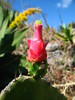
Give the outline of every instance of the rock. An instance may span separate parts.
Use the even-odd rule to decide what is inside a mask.
[[[62,69],[66,67],[71,67],[69,68],[74,67],[75,67],[75,46],[72,46],[68,51],[68,52],[63,51],[65,50],[59,49],[59,44],[57,43],[52,44],[54,43],[50,44],[52,43],[48,43],[47,48],[46,46],[47,54],[47,60],[48,64],[55,67],[56,66],[60,68],[58,69]]]
[[[54,51],[58,49],[59,45],[60,44],[54,43],[56,44],[51,44],[49,43],[46,48],[47,51]]]
[[[57,50],[53,52],[48,52],[47,50],[47,58],[48,64],[51,64],[55,62],[60,63],[60,62],[63,63],[63,59],[65,55],[65,53],[61,50]],[[59,65],[60,65],[60,64],[59,63]]]
[[[54,43],[54,44],[49,43],[46,48],[47,52],[47,60],[48,64],[55,67],[56,66],[60,68],[58,69],[63,69],[65,66],[64,65],[66,61],[66,55],[64,51],[65,50],[59,49],[59,44],[58,43]]]

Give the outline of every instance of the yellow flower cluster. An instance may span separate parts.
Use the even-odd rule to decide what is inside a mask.
[[[21,13],[13,20],[9,26],[9,28],[13,27],[17,25],[17,26],[21,24],[23,22],[27,20],[27,15],[31,16],[30,15],[32,14],[39,13],[42,11],[38,8],[30,8],[25,11]]]

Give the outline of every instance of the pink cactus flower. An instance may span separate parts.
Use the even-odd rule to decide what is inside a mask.
[[[28,39],[27,41],[29,48],[27,51],[27,58],[29,62],[33,62],[31,61],[36,62],[41,62],[45,60],[46,60],[47,55],[46,52],[45,48],[46,48],[47,43],[44,43],[42,37],[42,26],[43,26],[41,22],[42,21],[36,21],[34,25],[34,35],[32,39]]]

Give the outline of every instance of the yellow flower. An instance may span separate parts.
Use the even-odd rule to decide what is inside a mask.
[[[14,23],[20,22],[20,18],[17,16],[14,21],[16,22]]]
[[[30,8],[28,9],[22,13],[19,14],[12,22],[9,26],[10,27],[14,27],[12,26],[18,25],[23,22],[27,20],[27,15],[31,16],[29,15],[36,13],[34,12],[40,13],[42,11],[40,9],[36,8]]]
[[[30,9],[27,10],[27,15],[31,15],[32,13]]]
[[[33,14],[36,12],[35,9],[36,8],[31,8],[32,15]]]
[[[25,16],[27,16],[27,11],[24,11],[23,14]]]
[[[41,11],[39,8],[35,8],[35,12],[38,13],[42,12]]]
[[[22,16],[21,19],[21,21],[26,21],[27,20],[27,16]]]
[[[18,16],[19,18],[23,16],[23,13],[20,13]]]
[[[11,28],[15,26],[15,22],[14,21],[10,24],[9,28]]]

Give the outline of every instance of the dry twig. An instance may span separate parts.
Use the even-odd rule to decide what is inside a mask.
[[[67,90],[69,86],[75,85],[75,82],[69,82],[71,83],[61,84],[55,84],[52,86],[58,88],[59,87],[63,87],[64,88],[62,92],[65,96],[66,90]]]

